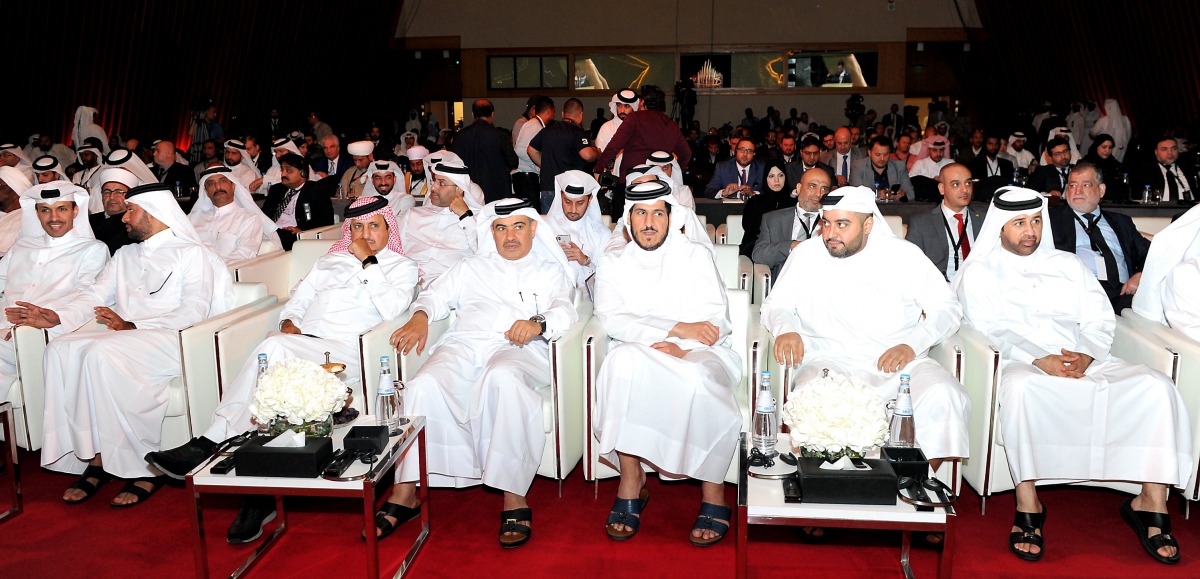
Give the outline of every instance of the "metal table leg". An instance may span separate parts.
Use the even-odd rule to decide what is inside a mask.
[[[19,514],[23,511],[23,499],[20,481],[20,471],[19,458],[17,452],[17,438],[12,406],[11,402],[2,402],[0,406],[0,420],[3,424],[3,432],[5,437],[3,459],[6,469],[10,474],[14,496],[12,506],[0,515],[0,523]]]

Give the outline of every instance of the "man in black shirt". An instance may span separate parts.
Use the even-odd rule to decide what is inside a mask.
[[[469,169],[472,182],[479,184],[488,203],[514,196],[509,173],[518,166],[518,157],[514,151],[512,138],[507,132],[494,126],[494,105],[486,99],[478,99],[472,106],[474,122],[459,133],[455,140],[454,150]],[[418,163],[413,166],[415,172]]]
[[[562,121],[549,124],[532,139],[528,148],[529,157],[540,167],[541,204],[540,213],[548,212],[555,193],[554,179],[563,172],[570,170],[578,170],[589,172],[600,151],[587,136],[581,125],[583,118],[583,105],[579,99],[571,98],[566,101],[562,110]]]
[[[122,168],[109,168],[103,170],[98,178],[101,182],[100,193],[103,203],[103,211],[91,214],[89,218],[91,228],[96,239],[105,243],[111,255],[124,246],[138,242],[129,236],[122,219],[127,209],[125,197],[130,189],[140,184],[140,180],[130,172]]]

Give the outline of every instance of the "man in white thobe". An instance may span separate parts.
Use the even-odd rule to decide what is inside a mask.
[[[31,182],[18,170],[12,167],[0,167],[0,256],[4,255],[16,242],[21,230],[22,216],[20,201],[21,196],[32,186]]]
[[[676,157],[673,153],[665,151],[656,151],[647,156],[646,165],[657,167],[672,181],[672,192],[682,205],[695,211],[695,202],[693,194],[689,186],[684,183],[684,173],[680,166]]]
[[[448,162],[445,166],[434,165],[430,170],[432,178],[426,204],[414,207],[397,218],[399,233],[407,255],[418,263],[421,273],[421,287],[425,288],[446,271],[464,258],[476,252],[479,247],[475,213],[483,208],[463,195],[473,184],[465,167]]]
[[[97,184],[93,180],[99,173],[103,167],[101,151],[99,147],[92,145],[81,145],[77,142],[77,160],[80,168],[71,178],[72,183],[81,186],[90,190]]]
[[[630,169],[625,177],[626,189],[642,183],[659,181],[667,183],[673,200],[670,218],[671,228],[682,233],[691,240],[704,245],[712,251],[712,240],[708,235],[704,224],[700,222],[694,210],[687,205],[687,201],[681,198],[676,194],[673,180],[658,166],[640,165]],[[604,253],[619,251],[628,245],[630,238],[625,220],[628,216],[623,214],[617,221],[605,246]],[[651,190],[657,185],[650,185]]]
[[[341,176],[338,185],[341,194],[345,197],[354,198],[372,195],[363,191],[365,182],[362,178],[368,171],[374,159],[373,154],[375,146],[371,141],[358,141],[347,144],[347,150],[354,165]]]
[[[525,543],[531,535],[532,515],[525,498],[540,463],[546,441],[543,418],[543,399],[549,395],[550,366],[548,341],[568,330],[579,319],[573,303],[574,289],[563,252],[557,246],[551,226],[542,221],[529,200],[507,199],[488,204],[481,212],[477,231],[480,254],[465,258],[438,278],[413,301],[413,318],[392,335],[392,343],[399,352],[423,351],[430,322],[446,318],[453,309],[457,315],[453,326],[431,349],[431,355],[406,385],[406,413],[426,416],[427,467],[430,486],[464,487],[482,484],[504,491],[500,545],[509,549]],[[389,499],[376,518],[376,531],[382,538],[420,511],[415,488],[418,477],[418,456],[408,452],[397,467],[396,484]]]
[[[612,233],[602,221],[599,202],[594,198],[600,187],[596,180],[590,175],[581,171],[571,170],[562,173],[555,177],[556,194],[546,218],[553,226],[573,272],[575,286],[581,289],[588,288],[588,281],[595,272],[594,260],[600,257],[606,244]]]
[[[224,143],[225,153],[225,165],[232,170],[235,180],[248,189],[252,187],[262,176],[258,169],[251,161],[246,146],[242,141],[231,139]]]
[[[416,205],[416,199],[401,187],[396,187],[397,183],[402,183],[404,174],[398,165],[393,161],[375,161],[370,164],[363,178],[362,196],[381,196],[387,199],[392,210],[397,219],[402,218],[407,211]]]
[[[412,302],[418,277],[417,264],[404,256],[394,219],[384,197],[371,196],[357,199],[346,209],[342,229],[342,236],[298,283],[280,314],[279,332],[271,332],[255,351],[266,354],[270,363],[297,357],[324,364],[326,352],[330,359],[346,365],[345,376],[360,376],[359,336],[379,323],[400,317]],[[211,456],[220,442],[253,428],[250,404],[255,394],[257,381],[257,356],[246,360],[239,373],[225,387],[212,424],[204,434],[178,448],[146,454],[146,461],[169,476],[180,479]],[[275,502],[270,496],[264,500],[247,499],[229,529],[226,539],[233,545],[252,541],[260,535],[262,526],[275,517]]]
[[[630,539],[638,531],[641,510],[648,499],[642,462],[653,465],[662,478],[694,478],[702,483],[701,511],[689,538],[692,543],[704,547],[719,541],[727,531],[732,512],[724,500],[723,483],[735,450],[743,419],[732,389],[742,376],[741,358],[731,349],[727,291],[709,249],[678,232],[670,220],[681,208],[665,181],[655,180],[637,184],[626,191],[624,213],[632,243],[599,259],[596,276],[595,313],[614,342],[600,369],[593,420],[601,456],[622,473],[616,498],[606,524],[607,535],[616,540]]]
[[[1169,486],[1184,487],[1192,474],[1190,423],[1181,397],[1167,376],[1140,365],[1128,363],[1110,355],[1116,320],[1107,296],[1093,274],[1076,255],[1054,249],[1044,196],[1030,189],[1002,188],[992,203],[973,250],[952,285],[963,306],[965,321],[985,334],[1002,354],[1001,380],[997,393],[999,421],[1010,470],[1016,485],[1016,516],[1008,547],[1019,558],[1036,561],[1044,554],[1042,530],[1046,512],[1038,497],[1034,484],[1080,480],[1112,480],[1142,482],[1141,494],[1123,503],[1120,514],[1134,529],[1147,553],[1164,564],[1178,561],[1178,546],[1171,534],[1166,501]]]
[[[219,255],[224,262],[229,264],[256,257],[263,242],[269,240],[277,247],[282,247],[274,223],[258,208],[248,190],[236,181],[231,170],[223,165],[202,172],[199,186],[201,193],[189,214],[189,219],[204,245]]]
[[[30,183],[41,184],[59,180],[70,182],[70,178],[65,174],[62,163],[55,157],[48,154],[35,158],[33,164],[34,178]],[[84,210],[85,216],[87,211],[85,206]]]
[[[775,338],[775,359],[789,365],[799,365],[794,382],[798,384],[820,377],[823,369],[863,380],[883,401],[897,397],[900,374],[910,374],[916,439],[935,471],[945,458],[966,458],[969,450],[967,428],[970,402],[960,382],[926,354],[930,348],[958,331],[962,310],[942,275],[916,246],[895,236],[877,210],[874,191],[866,187],[842,187],[822,197],[820,242],[806,241],[793,248],[761,310],[762,323]]]
[[[32,182],[34,178],[31,161],[21,147],[12,143],[0,144],[0,166],[8,166],[19,170],[24,177]]]
[[[119,249],[90,287],[84,288],[57,312],[21,301],[6,311],[9,321],[46,329],[60,324],[68,332],[93,319],[108,329],[73,331],[51,341],[46,350],[43,366],[45,381],[45,437],[41,456],[42,466],[60,472],[83,474],[63,495],[64,502],[77,503],[87,500],[111,477],[131,479],[110,503],[116,507],[131,506],[149,498],[164,482],[141,458],[148,452],[157,450],[167,407],[171,380],[182,375],[177,331],[229,309],[233,299],[232,281],[224,263],[201,243],[167,185],[150,183],[129,191],[125,222],[141,243]]]
[[[1200,286],[1200,206],[1195,206],[1157,234],[1149,248],[1138,291],[1134,295],[1132,306],[1135,312],[1142,316],[1170,326],[1178,330],[1194,340],[1200,341],[1200,293],[1196,291]]]
[[[5,308],[16,307],[18,301],[40,303],[51,309],[59,309],[65,305],[65,300],[81,288],[91,284],[108,260],[107,247],[93,237],[86,212],[88,191],[63,180],[29,188],[21,197],[22,228],[20,237],[0,263],[0,290],[3,294]],[[7,400],[10,389],[18,376],[11,324],[0,320],[0,400]],[[52,337],[60,336],[64,328],[57,326],[49,329]]]
[[[405,172],[403,188],[413,197],[420,200],[420,204],[423,204],[430,188],[429,172],[425,160],[430,154],[424,146],[414,146],[407,151],[408,166]]]

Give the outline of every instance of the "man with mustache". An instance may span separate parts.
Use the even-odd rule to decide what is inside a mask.
[[[656,179],[632,185],[626,193],[624,210],[632,243],[599,259],[596,277],[595,312],[614,343],[600,368],[593,425],[601,456],[622,473],[616,496],[605,526],[609,537],[619,541],[631,539],[638,531],[649,495],[642,463],[653,464],[663,478],[692,478],[701,481],[701,508],[688,540],[702,548],[720,541],[728,530],[732,512],[724,499],[724,479],[733,456],[741,424],[741,414],[732,389],[743,373],[739,356],[731,348],[727,293],[709,248],[686,237],[672,221],[677,218],[678,203],[665,181]]]
[[[247,190],[239,183],[234,180],[230,169],[221,165],[202,173],[200,184],[202,193],[189,214],[190,221],[206,247],[215,252],[226,262],[230,264],[257,256],[262,242],[268,240],[279,246],[279,240],[272,221],[260,211]]]
[[[85,189],[60,180],[30,188],[21,195],[22,226],[20,236],[5,258],[0,261],[0,290],[4,295],[4,307],[15,307],[17,301],[35,301],[53,309],[58,308],[81,287],[90,285],[107,262],[109,254],[106,246],[92,235],[86,212],[88,194]],[[15,354],[12,338],[12,324],[0,322],[0,396],[0,400],[6,400],[10,389],[17,377]],[[50,329],[54,338],[65,331],[60,325]]]
[[[961,309],[940,273],[917,247],[894,236],[875,205],[875,192],[866,187],[845,187],[828,193],[822,200],[820,243],[801,243],[792,251],[761,308],[762,323],[775,337],[775,356],[781,363],[798,367],[795,383],[803,383],[821,375],[822,370],[862,379],[883,400],[895,398],[901,373],[910,374],[917,440],[935,470],[946,459],[968,456],[967,419],[971,403],[959,382],[926,354],[931,347],[954,334],[960,325]]]
[[[1002,188],[994,199],[979,235],[979,242],[952,285],[963,308],[964,319],[1000,348],[1003,364],[997,392],[998,417],[1015,489],[1016,514],[1008,542],[1009,550],[1022,560],[1037,561],[1045,554],[1043,529],[1047,514],[1034,485],[1039,481],[1113,480],[1142,482],[1141,492],[1121,505],[1120,516],[1133,528],[1144,550],[1159,563],[1178,563],[1180,546],[1172,535],[1167,502],[1170,486],[1184,488],[1192,474],[1190,423],[1181,395],[1167,376],[1140,365],[1130,364],[1111,355],[1116,320],[1107,296],[1086,264],[1069,252],[1056,250],[1044,233],[1048,224],[1047,199],[1032,189]],[[1073,555],[1088,556],[1076,549]]]
[[[533,209],[532,200],[510,198],[489,204],[480,211],[478,232],[480,252],[457,263],[421,292],[412,305],[413,317],[392,335],[391,342],[400,353],[425,350],[429,324],[456,311],[456,322],[433,347],[432,355],[406,384],[406,413],[427,416],[428,470],[430,486],[462,487],[482,484],[504,492],[499,541],[503,548],[519,547],[531,538],[533,517],[526,498],[546,444],[541,390],[549,387],[549,340],[568,329],[579,319],[573,303],[574,283],[552,230]],[[394,490],[376,517],[376,531],[382,539],[398,526],[418,515],[421,507],[416,496],[418,456],[408,452],[397,467]]]

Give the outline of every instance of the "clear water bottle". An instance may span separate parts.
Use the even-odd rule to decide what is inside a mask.
[[[752,444],[763,455],[767,457],[774,457],[779,453],[776,449],[779,430],[776,413],[776,402],[771,392],[770,371],[762,371],[759,390],[756,399],[752,433]]]
[[[399,397],[392,378],[390,367],[390,356],[381,356],[380,361],[381,367],[377,393],[377,424],[388,428],[389,437],[400,434],[399,423],[401,412]]]
[[[1150,204],[1151,200],[1151,185],[1145,185],[1142,192],[1141,201],[1142,204]]]
[[[913,416],[913,407],[910,388],[910,374],[901,374],[899,392],[895,403],[891,420],[887,447],[903,447],[910,448],[916,446],[915,435],[915,428]]]
[[[268,358],[266,353],[260,353],[257,357],[257,368],[258,366],[256,381],[261,381],[266,373],[268,366]],[[270,426],[269,422],[260,420],[257,424],[257,430],[260,435],[264,435],[268,433]]]

